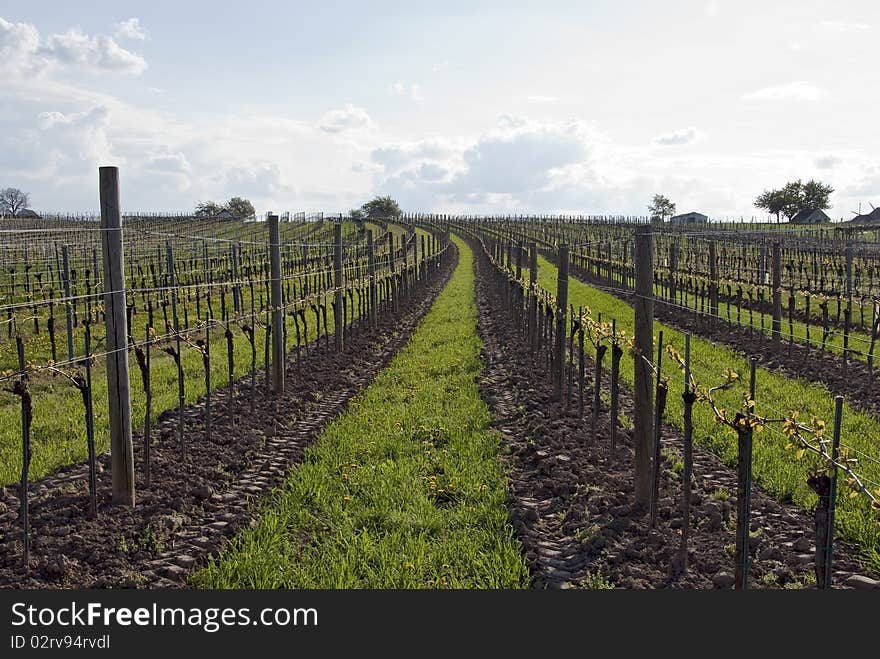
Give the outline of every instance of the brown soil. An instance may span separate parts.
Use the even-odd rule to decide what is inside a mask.
[[[253,522],[254,501],[284,482],[290,468],[300,462],[323,428],[344,410],[349,400],[365,388],[403,346],[446,283],[458,259],[454,245],[449,257],[426,286],[416,287],[411,301],[397,314],[379,311],[379,328],[354,332],[341,355],[323,344],[313,345],[300,362],[289,359],[286,392],[279,398],[268,393],[264,376],[258,375],[255,411],[250,411],[250,377],[235,383],[234,419],[229,419],[227,393],[218,391],[213,398],[213,428],[210,440],[205,437],[203,402],[185,408],[186,452],[182,455],[177,446],[177,411],[162,414],[153,448],[152,481],[148,488],[143,483],[140,453],[141,439],[136,437],[138,491],[136,508],[110,506],[110,455],[99,456],[98,517],[90,520],[85,514],[88,506],[87,465],[74,465],[30,485],[32,556],[27,570],[22,566],[22,541],[17,487],[0,488],[0,588],[182,587],[187,574],[217,552],[237,530]]]
[[[681,540],[681,479],[666,456],[662,464],[657,529],[650,529],[648,516],[634,505],[632,469],[633,459],[631,431],[618,424],[618,449],[615,456],[609,456],[609,414],[604,409],[599,412],[597,434],[592,433],[590,395],[585,402],[584,418],[578,418],[575,403],[567,408],[552,399],[552,390],[544,361],[531,355],[519,328],[505,314],[487,259],[477,256],[479,328],[484,344],[485,373],[480,386],[503,437],[511,479],[510,518],[530,563],[536,588],[596,587],[599,578],[618,588],[699,588],[730,587],[733,577],[737,476],[714,455],[695,447],[693,499],[687,575],[675,575],[670,567]],[[811,580],[815,547],[812,516],[797,507],[778,502],[759,488],[753,487],[751,529],[755,535],[751,553],[750,588],[804,587]],[[834,587],[854,585],[853,575],[861,571],[855,548],[837,544],[834,556]],[[673,454],[682,450],[683,440],[677,432],[667,427],[663,432],[664,453]],[[630,393],[621,387],[621,413],[630,415],[632,401]],[[607,391],[611,382],[605,375],[602,389]]]

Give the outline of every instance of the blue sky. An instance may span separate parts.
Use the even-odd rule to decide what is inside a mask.
[[[462,212],[551,212],[642,213],[654,192],[667,194],[682,211],[695,209],[720,218],[757,215],[751,201],[760,191],[791,179],[816,177],[834,184],[832,217],[846,217],[869,202],[880,205],[880,90],[874,74],[880,9],[877,2],[672,1],[500,3],[324,2],[26,2],[0,0],[0,183],[29,191],[37,209],[87,211],[97,207],[97,166],[114,163],[120,167],[126,209],[183,210],[200,200],[245,195],[261,210],[346,210],[377,194],[393,194],[407,210]]]

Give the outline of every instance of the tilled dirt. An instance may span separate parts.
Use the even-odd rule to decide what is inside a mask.
[[[236,383],[232,419],[225,392],[216,392],[212,400],[213,421],[210,441],[204,436],[204,402],[185,408],[186,451],[182,455],[177,443],[177,411],[161,416],[152,453],[152,480],[148,488],[143,482],[140,437],[136,437],[137,469],[137,506],[130,508],[110,505],[110,455],[100,455],[97,519],[86,518],[88,504],[87,465],[77,464],[30,485],[31,560],[27,570],[22,563],[22,535],[17,487],[0,488],[0,588],[128,588],[183,587],[188,573],[218,551],[230,537],[253,521],[254,500],[282,484],[291,466],[297,464],[325,426],[344,410],[349,400],[365,388],[405,344],[451,275],[459,256],[453,245],[442,267],[425,286],[417,287],[410,302],[398,314],[380,313],[378,328],[354,333],[345,351],[339,355],[319,341],[299,363],[290,359],[285,393],[278,398],[267,392],[264,376],[258,376],[255,409],[250,411],[250,377]]]
[[[601,409],[595,437],[591,429],[591,406],[585,401],[585,418],[578,418],[575,404],[566,409],[552,398],[552,388],[543,361],[532,357],[517,325],[507,315],[493,285],[488,263],[477,249],[479,328],[484,344],[483,357],[486,367],[480,387],[503,437],[511,479],[510,518],[531,567],[534,588],[602,587],[641,588],[730,588],[733,583],[737,480],[735,473],[712,454],[695,447],[691,527],[686,574],[673,574],[672,561],[681,541],[681,479],[666,456],[662,464],[657,528],[650,530],[648,516],[634,504],[632,469],[633,455],[631,432],[618,424],[618,450],[613,458],[609,454],[609,414]],[[750,588],[814,587],[814,527],[811,515],[795,506],[782,504],[757,487],[753,488]],[[834,556],[834,587],[880,588],[880,582],[862,573],[855,549],[837,543]],[[664,427],[663,453],[681,452],[683,442],[679,433]],[[629,415],[632,402],[630,393],[621,387],[621,413]],[[611,383],[605,376],[602,388],[607,391]]]
[[[779,373],[790,378],[799,378],[825,386],[833,395],[843,395],[850,406],[880,417],[880,373],[873,372],[865,361],[853,358],[844,365],[842,357],[804,344],[787,342],[783,336],[781,348],[778,352],[773,349],[771,338],[762,332],[728,322],[724,319],[712,319],[697,312],[667,305],[658,300],[654,305],[655,318],[660,321],[678,330],[701,336],[715,343],[722,344],[747,357],[757,357],[760,366]],[[603,279],[599,280],[592,274],[578,266],[572,265],[569,273],[586,283],[597,283],[606,287],[607,281]],[[633,297],[626,290],[611,292],[621,299],[631,303]],[[787,332],[787,325],[784,319],[782,331]],[[862,347],[854,342],[852,348]],[[545,257],[553,256],[545,253]]]

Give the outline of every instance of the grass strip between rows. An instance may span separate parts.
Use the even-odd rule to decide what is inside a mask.
[[[256,525],[240,533],[220,556],[190,579],[193,586],[215,588],[520,588],[529,585],[528,571],[507,517],[506,480],[499,458],[499,435],[491,429],[491,414],[480,397],[476,377],[482,372],[471,249],[456,237],[460,255],[457,270],[404,349],[362,394],[351,402],[347,411],[325,430],[281,490],[267,502]]]
[[[756,482],[782,501],[792,501],[807,509],[814,507],[818,499],[806,482],[811,459],[796,460],[795,451],[786,449],[786,439],[767,429],[754,436],[753,473]],[[774,416],[774,409],[785,413],[796,409],[808,422],[812,414],[826,421],[830,432],[833,418],[834,397],[825,387],[798,379],[792,379],[759,367],[757,375],[756,400],[758,413]],[[739,409],[743,391],[747,391],[749,367],[747,357],[698,336],[691,336],[692,369],[701,385],[714,386],[724,381],[722,372],[729,367],[741,375],[741,386],[716,395],[721,406],[733,411]],[[880,573],[880,531],[876,515],[863,495],[851,498],[843,494],[837,499],[836,536],[859,545],[870,569]],[[589,307],[594,317],[600,312],[604,321],[617,320],[617,329],[631,335],[634,331],[633,309],[628,303],[570,276],[568,292],[570,305]],[[736,465],[737,440],[734,431],[716,422],[708,403],[698,403],[694,406],[694,440],[714,452],[728,465]],[[876,460],[880,459],[880,420],[869,414],[857,411],[844,405],[841,441]],[[664,355],[665,373],[669,378],[669,392],[665,412],[665,421],[680,430],[683,424],[683,376],[670,365],[669,357]],[[538,280],[541,287],[555,294],[558,274],[556,265],[539,256]],[[671,344],[684,355],[684,334],[654,320],[654,334],[663,329],[665,345]],[[880,463],[862,458],[856,471],[880,483]],[[633,384],[633,360],[626,356],[621,362],[621,378],[631,388]]]

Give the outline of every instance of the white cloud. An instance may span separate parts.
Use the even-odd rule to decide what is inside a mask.
[[[815,101],[826,94],[824,90],[810,83],[801,81],[796,81],[782,85],[763,88],[744,95],[742,99],[751,100],[796,100]]]
[[[414,101],[418,101],[422,100],[421,89],[420,85],[416,84],[408,84],[398,81],[389,85],[388,89],[389,93],[396,96],[407,97]]]
[[[102,72],[107,71],[138,76],[147,69],[147,63],[143,57],[120,46],[113,38],[101,35],[90,36],[75,28],[60,34],[52,34],[45,38],[41,37],[38,30],[32,25],[25,23],[12,23],[0,18],[0,70],[12,76],[23,78],[43,74],[55,67],[70,67],[92,72]]]
[[[873,201],[877,201],[876,205],[880,205],[880,166],[874,165],[870,165],[864,169],[859,179],[847,187],[843,192],[849,196],[863,198],[868,197]]]
[[[43,49],[54,60],[62,64],[93,71],[112,71],[126,74],[139,75],[147,69],[147,63],[143,57],[122,47],[112,38],[104,36],[90,36],[76,29],[72,29],[63,34],[54,34],[49,36]]]
[[[817,169],[832,169],[842,161],[840,159],[832,155],[826,155],[828,156],[819,157],[814,160],[814,164]]]
[[[139,41],[145,41],[149,39],[149,33],[142,27],[138,18],[132,17],[115,25],[115,36],[119,38],[126,38]]]
[[[37,74],[43,71],[48,65],[48,61],[39,53],[40,39],[39,33],[33,25],[22,23],[11,23],[0,17],[0,70],[9,74],[24,76]]]
[[[452,63],[448,60],[444,60],[437,63],[432,66],[432,72],[436,73],[444,71],[449,69]]]
[[[711,0],[704,5],[704,11],[707,15],[712,16],[718,15],[720,13],[721,9],[720,3],[715,0]]]
[[[524,97],[527,102],[538,104],[548,104],[558,102],[559,100],[558,96],[546,95],[535,94]]]
[[[662,146],[682,145],[691,143],[703,137],[705,135],[694,126],[685,128],[662,134],[654,138],[653,143]]]
[[[348,131],[369,130],[374,128],[375,124],[367,112],[363,108],[357,107],[349,103],[343,108],[326,112],[322,117],[319,123],[320,130],[329,133],[340,133]]]
[[[826,20],[819,23],[821,27],[827,30],[837,32],[848,32],[869,30],[872,26],[866,23],[841,20]]]

